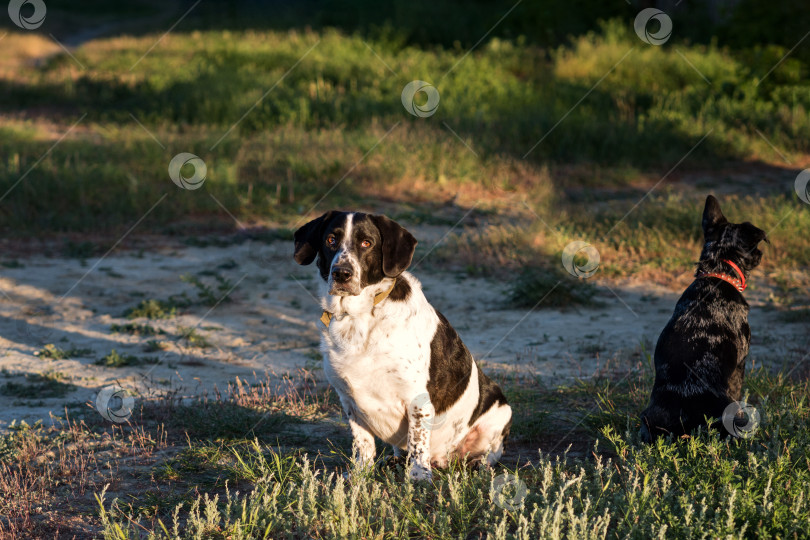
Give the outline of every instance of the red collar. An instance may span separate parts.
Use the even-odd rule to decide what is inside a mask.
[[[737,278],[724,273],[703,273],[698,275],[697,278],[708,277],[713,277],[721,279],[733,285],[738,291],[743,292],[747,286],[743,272],[741,270],[736,264],[729,260],[722,260],[726,263],[731,266],[738,276]]]

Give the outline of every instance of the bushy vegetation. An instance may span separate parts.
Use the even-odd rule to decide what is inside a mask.
[[[585,238],[602,253],[602,275],[650,277],[665,284],[691,264],[699,251],[698,221],[702,196],[725,181],[725,168],[753,158],[777,164],[806,154],[810,98],[805,62],[791,55],[770,72],[787,50],[775,46],[757,51],[675,41],[659,48],[640,42],[625,19],[614,19],[560,45],[544,47],[519,39],[490,39],[469,54],[457,48],[426,47],[372,35],[348,35],[337,30],[211,30],[172,34],[141,60],[155,36],[97,39],[73,51],[83,70],[67,55],[55,55],[39,67],[4,72],[5,110],[53,111],[60,127],[46,127],[35,121],[8,121],[3,128],[9,142],[0,149],[0,188],[8,189],[25,174],[24,180],[7,194],[1,222],[12,235],[105,229],[120,234],[142,217],[139,229],[181,234],[264,223],[283,233],[307,211],[348,206],[392,211],[408,225],[426,214],[452,224],[472,206],[499,218],[457,232],[448,244],[465,258],[462,269],[485,274],[502,266],[531,267],[517,286],[517,295],[531,305],[538,297],[530,290],[569,241]],[[767,229],[775,247],[763,259],[765,267],[784,274],[806,266],[810,254],[800,232],[809,225],[787,177],[777,166],[748,172],[760,181],[749,190],[735,178],[723,203],[729,214]],[[168,160],[182,150],[204,158],[209,171],[204,188],[193,192],[177,189],[167,178]],[[400,104],[401,87],[413,78],[433,81],[442,98],[436,115],[414,119]],[[670,170],[707,171],[696,192],[672,191]],[[32,38],[10,33],[3,42],[22,57]],[[81,117],[81,122],[48,153],[53,141]],[[782,279],[800,289],[796,276]]]
[[[371,475],[356,473],[348,479],[338,473],[325,471],[306,457],[282,456],[258,445],[246,451],[240,461],[255,478],[255,488],[245,493],[205,494],[177,508],[170,521],[153,533],[140,534],[117,503],[99,497],[106,538],[209,538],[215,534],[237,539],[270,538],[278,535],[351,538],[454,538],[472,535],[493,538],[616,538],[695,537],[702,538],[793,537],[802,533],[810,516],[810,472],[807,467],[806,447],[789,449],[761,444],[719,440],[716,435],[644,448],[628,445],[624,438],[607,428],[604,433],[616,456],[605,457],[594,447],[595,457],[587,460],[542,456],[531,465],[513,472],[456,468],[440,474],[432,484],[414,486],[403,480],[402,474],[386,471]]]
[[[636,437],[637,421],[625,411],[617,411],[610,406],[618,400],[635,412],[642,408],[647,379],[628,384],[623,380],[598,390],[600,406],[585,417],[598,441],[583,457],[542,453],[518,469],[472,470],[458,465],[440,473],[431,485],[405,483],[402,468],[381,465],[375,472],[352,471],[349,478],[330,468],[317,457],[279,451],[255,441],[232,451],[238,456],[229,469],[232,480],[250,479],[251,489],[240,493],[233,489],[204,493],[165,513],[167,521],[154,532],[156,538],[205,538],[212,534],[241,538],[272,537],[283,534],[323,537],[419,537],[449,538],[485,535],[500,538],[610,538],[674,536],[681,537],[794,537],[810,517],[810,471],[808,467],[807,386],[758,372],[749,381],[764,420],[752,439],[720,439],[716,432],[674,441],[661,440],[654,446],[639,445]],[[107,538],[118,538],[119,530],[138,538],[138,528],[130,521],[137,517],[103,496],[99,501]],[[209,458],[198,460],[207,468],[222,468],[221,460]],[[558,425],[550,429],[559,435],[566,428]],[[577,392],[595,391],[587,386]],[[545,400],[537,393],[538,404]]]
[[[761,422],[750,438],[720,438],[715,431],[644,446],[637,441],[638,414],[645,405],[653,375],[643,362],[636,369],[572,383],[517,378],[500,381],[515,406],[514,430],[502,465],[491,471],[455,464],[436,473],[432,483],[409,483],[402,465],[383,452],[374,470],[356,470],[347,456],[351,442],[334,395],[308,378],[288,380],[276,388],[263,381],[252,384],[237,380],[222,397],[181,402],[172,398],[140,403],[129,423],[112,426],[89,414],[83,421],[58,419],[54,428],[16,424],[0,440],[0,532],[49,537],[48,531],[109,538],[239,538],[316,537],[439,538],[476,537],[515,538],[782,537],[801,536],[810,514],[809,393],[804,367],[788,376],[775,376],[759,368],[746,381],[747,400],[758,408]],[[74,522],[63,519],[66,509],[93,517]]]
[[[518,191],[537,201],[553,198],[571,203],[553,188],[571,177],[559,173],[561,164],[593,164],[598,178],[628,177],[627,168],[665,172],[693,148],[688,163],[713,167],[728,160],[757,156],[779,162],[777,151],[789,159],[807,151],[809,91],[804,63],[791,57],[768,73],[786,51],[774,47],[753,57],[712,44],[653,47],[640,42],[626,20],[613,20],[565,45],[543,48],[516,40],[491,39],[470,54],[458,49],[427,48],[364,39],[334,31],[214,31],[174,33],[138,62],[155,37],[95,39],[73,52],[83,69],[67,55],[52,56],[38,68],[4,70],[4,110],[48,111],[60,121],[57,129],[26,121],[7,121],[0,170],[0,188],[9,189],[77,119],[82,121],[6,197],[11,212],[2,215],[4,226],[15,231],[84,230],[100,226],[125,227],[144,215],[167,192],[170,198],[150,212],[144,226],[187,221],[211,214],[229,220],[209,192],[239,219],[290,219],[316,202],[344,175],[350,174],[329,196],[333,203],[352,200],[374,205],[390,194],[391,185],[414,186],[404,197],[418,200],[462,186]],[[203,191],[180,194],[167,179],[168,160],[181,150],[195,153],[207,161],[209,178]],[[410,116],[399,102],[403,86],[414,78],[433,82],[442,96],[437,114],[424,120]],[[11,53],[23,56],[31,37],[10,33],[3,42]],[[599,185],[598,179],[585,176],[566,187]]]

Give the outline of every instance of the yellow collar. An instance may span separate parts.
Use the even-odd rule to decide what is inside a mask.
[[[374,300],[374,306],[379,304],[389,296],[396,284],[396,280],[395,278],[391,286],[391,287],[386,290],[375,295]],[[319,320],[328,328],[329,325],[334,315],[330,312],[324,310]]]

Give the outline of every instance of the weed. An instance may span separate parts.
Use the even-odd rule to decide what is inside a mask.
[[[9,381],[0,386],[0,393],[9,396],[25,399],[40,399],[64,397],[69,393],[75,390],[75,386],[69,383],[70,377],[62,373],[53,371],[47,371],[41,374],[24,374],[24,382]]]
[[[89,348],[82,348],[72,347],[67,349],[63,349],[53,344],[46,344],[41,350],[35,353],[38,357],[54,360],[89,356],[93,354],[93,350]]]
[[[130,308],[124,312],[123,316],[129,319],[141,318],[156,319],[167,319],[175,317],[177,312],[178,305],[171,301],[165,301],[154,299],[142,300],[135,308]]]
[[[203,304],[209,306],[214,306],[221,302],[226,302],[230,300],[227,296],[222,296],[229,293],[233,289],[233,284],[231,281],[217,273],[214,273],[213,276],[217,282],[215,291],[213,287],[202,282],[198,277],[188,274],[181,276],[181,281],[188,283],[196,288],[199,301]]]
[[[520,274],[513,284],[509,293],[509,300],[511,305],[518,307],[561,308],[583,305],[598,305],[593,298],[596,292],[596,287],[584,280],[578,280],[560,271],[554,271],[541,267],[527,267]]]
[[[110,331],[114,333],[125,333],[138,336],[146,336],[163,335],[167,333],[163,330],[147,324],[128,323],[120,325],[115,323],[110,326]],[[138,315],[132,318],[146,316],[149,318],[163,318],[161,317],[149,317],[140,313],[147,313],[154,314],[158,312],[154,311],[148,311],[145,309],[144,311],[140,311]],[[137,310],[139,308],[133,308]]]
[[[133,366],[145,364],[154,364],[159,363],[159,359],[155,357],[139,357],[124,353],[118,353],[116,349],[112,349],[110,353],[96,361],[96,365],[115,368]]]
[[[181,339],[185,340],[188,345],[199,348],[207,348],[211,346],[210,342],[208,341],[206,337],[198,333],[196,328],[192,327],[178,327],[178,334]]]
[[[156,352],[168,350],[171,344],[165,341],[153,340],[148,340],[144,346],[144,352],[150,353],[151,352]]]

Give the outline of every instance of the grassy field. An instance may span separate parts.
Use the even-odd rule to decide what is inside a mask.
[[[224,538],[335,537],[526,538],[773,537],[801,537],[810,516],[810,497],[808,385],[804,377],[782,378],[760,371],[748,376],[749,402],[757,405],[764,421],[751,439],[719,439],[716,432],[650,446],[638,445],[635,416],[644,407],[653,376],[644,360],[637,369],[620,377],[604,377],[573,385],[551,386],[541,380],[501,380],[516,411],[512,441],[501,466],[493,470],[471,469],[459,464],[438,472],[432,484],[410,484],[401,466],[383,455],[374,471],[353,471],[346,455],[348,430],[334,394],[302,374],[273,389],[261,381],[236,381],[222,398],[181,403],[168,398],[140,406],[130,423],[111,427],[95,420],[80,421],[64,416],[52,427],[18,425],[0,439],[0,488],[6,494],[0,503],[3,530],[12,535],[83,537],[100,527],[103,538]]]
[[[457,266],[478,273],[501,267],[542,269],[571,240],[585,238],[599,248],[605,276],[638,276],[669,283],[699,252],[698,218],[704,193],[717,190],[731,219],[750,220],[769,232],[773,244],[762,263],[766,273],[797,290],[809,285],[796,271],[807,266],[810,254],[802,235],[810,216],[792,188],[791,166],[807,161],[810,95],[801,61],[789,58],[768,74],[781,49],[764,50],[755,60],[716,45],[644,46],[626,25],[615,20],[561,47],[547,48],[494,39],[467,57],[460,50],[428,49],[367,40],[335,31],[206,31],[171,34],[141,60],[156,36],[96,39],[67,54],[53,54],[34,69],[18,69],[34,53],[55,45],[42,38],[10,33],[3,41],[9,54],[1,65],[5,95],[0,188],[6,195],[0,226],[10,237],[107,231],[99,252],[131,227],[183,236],[235,229],[235,223],[281,230],[330,207],[358,207],[390,212],[407,224],[428,220],[451,225],[472,210],[485,213],[472,230],[461,226],[450,242]],[[209,170],[203,190],[179,191],[166,175],[169,159],[183,150],[201,156]],[[415,119],[400,105],[400,93],[405,83],[418,78],[433,81],[442,96],[437,114]]]
[[[432,225],[449,233],[438,246],[419,245],[427,271],[492,278],[509,286],[507,302],[516,307],[591,305],[600,285],[643,281],[678,289],[688,284],[702,241],[699,218],[705,196],[715,192],[731,221],[752,221],[771,239],[751,287],[768,309],[784,310],[785,320],[810,322],[810,207],[796,198],[794,179],[810,162],[810,56],[801,21],[808,9],[780,0],[766,4],[749,0],[722,25],[709,28],[702,6],[674,15],[676,34],[664,47],[646,45],[632,31],[637,6],[591,2],[478,3],[392,2],[395,25],[372,2],[321,2],[310,18],[308,1],[257,15],[251,2],[204,3],[173,31],[162,35],[191,4],[143,0],[114,11],[95,0],[49,10],[47,33],[0,25],[0,227],[7,250],[0,262],[11,269],[36,240],[60,256],[85,260],[128,245],[135,235],[154,235],[196,246],[228,244],[242,231],[266,241],[288,240],[298,223],[333,207],[384,212],[408,226]],[[334,393],[306,372],[273,386],[266,378],[233,382],[224,394],[192,400],[173,395],[140,404],[129,423],[111,426],[96,415],[67,410],[52,426],[15,424],[0,436],[0,537],[207,538],[637,538],[802,537],[810,519],[810,394],[805,367],[785,375],[754,369],[745,387],[764,420],[752,439],[723,440],[713,433],[641,447],[635,433],[653,379],[649,356],[642,353],[634,370],[566,384],[530,377],[500,377],[515,412],[514,434],[501,466],[491,471],[452,466],[428,485],[405,483],[402,467],[383,456],[374,471],[351,471],[349,433]],[[602,258],[596,285],[571,280],[559,263],[562,250],[575,239],[594,244]],[[54,371],[3,384],[0,393],[23,398],[66,394],[73,385]],[[180,152],[193,152],[207,164],[206,184],[199,190],[181,190],[168,178],[169,161]],[[437,113],[424,119],[408,114],[401,102],[402,88],[414,79],[432,83],[441,97]],[[132,308],[132,317],[171,318],[177,305],[152,299]],[[162,337],[151,326],[133,322],[110,330],[150,338],[150,355],[160,352]],[[109,349],[96,363],[114,368],[153,361]],[[214,305],[222,291],[191,282],[205,305]],[[39,354],[56,359],[84,354],[49,344]],[[210,345],[190,328],[178,333],[192,348]],[[48,32],[68,43],[68,55]]]

